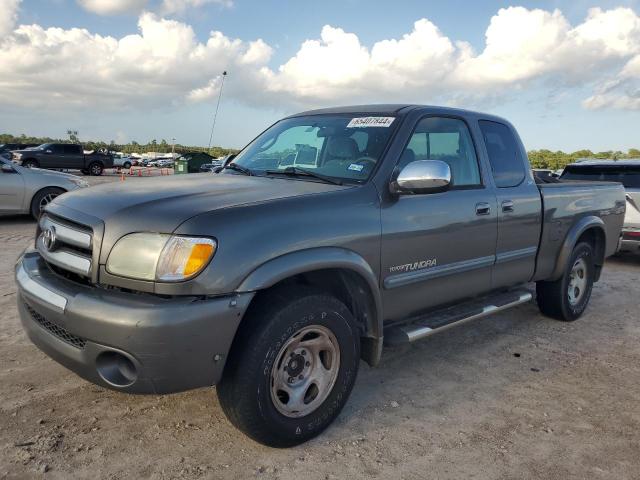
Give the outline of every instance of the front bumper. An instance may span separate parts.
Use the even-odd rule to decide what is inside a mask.
[[[238,326],[254,293],[234,294],[216,298],[190,297],[161,298],[153,295],[131,293],[82,285],[66,279],[52,272],[37,252],[28,252],[16,264],[17,301],[22,324],[31,341],[53,359],[93,383],[129,393],[167,393],[216,384],[220,380],[226,359]]]

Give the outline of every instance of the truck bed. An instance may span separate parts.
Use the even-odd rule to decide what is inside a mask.
[[[625,194],[623,186],[619,183],[607,182],[564,181],[557,183],[538,184],[542,201],[543,222],[534,280],[548,279],[556,265],[556,261],[561,252],[564,241],[571,228],[586,217],[600,217],[603,222],[606,235],[605,256],[610,256],[617,250],[620,230],[624,221],[625,203]]]

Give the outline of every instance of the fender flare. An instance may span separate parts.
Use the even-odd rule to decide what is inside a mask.
[[[566,236],[558,254],[553,272],[550,276],[549,280],[554,281],[559,279],[562,275],[573,250],[580,236],[586,231],[592,228],[599,229],[606,240],[605,226],[604,221],[600,218],[596,216],[585,216],[576,222],[570,229]],[[600,262],[604,259],[596,258]]]
[[[251,292],[266,289],[287,278],[303,273],[328,269],[346,269],[358,274],[368,285],[372,297],[374,308],[373,317],[366,327],[365,338],[372,343],[368,347],[372,352],[373,362],[377,363],[382,352],[383,336],[383,318],[382,301],[377,277],[373,270],[366,260],[355,252],[347,249],[335,247],[318,247],[289,253],[268,261],[259,266],[246,277],[237,288],[236,292]]]

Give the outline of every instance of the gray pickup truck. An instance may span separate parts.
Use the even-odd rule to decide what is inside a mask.
[[[12,151],[12,160],[27,168],[58,169],[74,169],[81,170],[84,175],[101,175],[104,169],[114,167],[114,162],[111,154],[95,152],[85,154],[82,145],[77,144],[47,143],[36,147],[20,150]]]
[[[180,175],[131,187],[118,182],[61,195],[47,206],[37,229],[35,247],[25,252],[16,264],[17,302],[23,326],[31,340],[48,355],[91,382],[129,393],[167,393],[216,384],[221,407],[233,424],[255,440],[271,446],[290,446],[309,440],[328,426],[342,409],[354,385],[360,360],[376,366],[384,344],[410,343],[456,325],[536,299],[543,314],[569,322],[583,314],[606,258],[616,251],[625,211],[625,195],[622,185],[610,183],[535,184],[521,140],[510,123],[495,116],[453,109],[410,105],[371,105],[310,111],[284,118],[259,135],[216,175]]]

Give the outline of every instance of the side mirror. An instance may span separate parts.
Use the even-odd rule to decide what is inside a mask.
[[[418,160],[407,164],[399,173],[395,180],[392,181],[390,186],[393,193],[401,194],[410,193],[433,193],[445,191],[449,188],[451,181],[451,171],[449,165],[443,161],[435,160]]]
[[[16,171],[11,165],[3,164],[2,163],[1,171],[4,173],[16,173]]]

